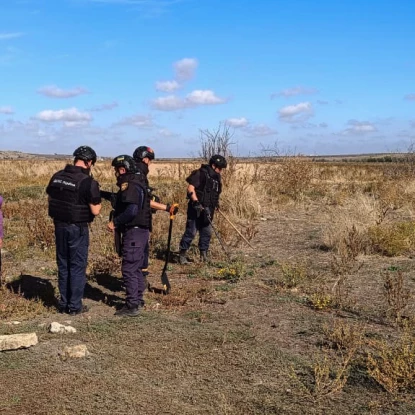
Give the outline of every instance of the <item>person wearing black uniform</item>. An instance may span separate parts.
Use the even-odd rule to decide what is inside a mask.
[[[90,173],[91,168],[97,160],[96,152],[89,146],[81,146],[74,151],[74,164],[67,166],[53,175],[46,189],[49,198],[48,215],[53,218],[55,227],[56,258],[58,269],[58,281],[60,296],[58,308],[61,313],[67,313],[74,315],[88,311],[88,307],[81,305],[86,282],[86,270],[88,257],[89,239],[89,231],[88,226],[101,211],[101,200],[98,182],[93,179]]]
[[[120,316],[128,316],[133,317],[139,315],[140,308],[144,305],[143,295],[146,287],[142,270],[145,257],[145,249],[148,242],[151,219],[150,199],[145,188],[136,175],[136,167],[134,159],[130,156],[126,155],[120,155],[113,159],[112,164],[114,168],[119,190],[116,197],[113,221],[109,222],[107,226],[110,231],[118,230],[122,235],[122,274],[126,291],[126,301],[124,306],[120,310],[116,311],[115,315]]]
[[[222,189],[221,175],[222,169],[227,168],[227,161],[222,155],[215,155],[210,158],[209,164],[202,164],[198,170],[194,170],[186,180],[188,184],[187,192],[189,200],[187,214],[186,228],[179,245],[180,251],[179,262],[183,265],[189,263],[186,254],[198,230],[199,232],[199,240],[198,245],[200,253],[200,258],[202,262],[207,262],[207,253],[210,244],[212,229],[211,222],[213,219],[215,209],[219,207],[219,199]]]
[[[135,149],[133,156],[134,160],[136,163],[136,173],[137,177],[144,185],[150,197],[150,205],[152,213],[154,213],[158,210],[169,212],[170,215],[176,215],[178,211],[178,204],[165,204],[161,203],[159,197],[152,195],[152,188],[150,187],[148,179],[149,167],[151,163],[155,158],[155,153],[149,146],[140,146]],[[145,258],[142,269],[144,276],[148,276],[149,254],[149,243],[147,243],[145,250]],[[150,233],[152,230],[152,224],[150,224]]]

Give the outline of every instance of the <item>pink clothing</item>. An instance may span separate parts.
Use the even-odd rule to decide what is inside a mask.
[[[0,239],[3,239],[4,236],[3,231],[3,216],[1,208],[3,202],[3,198],[0,194]]]

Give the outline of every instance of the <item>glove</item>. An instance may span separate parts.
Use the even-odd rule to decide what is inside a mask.
[[[176,203],[172,204],[173,205],[167,204],[166,207],[166,211],[169,212],[170,216],[175,216],[177,213],[179,209],[179,205]]]
[[[197,217],[199,218],[201,214],[204,209],[204,208],[200,203],[199,201],[194,201],[192,207],[193,205],[193,207],[196,211]]]
[[[160,203],[160,197],[159,197],[155,195],[151,195],[151,200],[157,203]]]

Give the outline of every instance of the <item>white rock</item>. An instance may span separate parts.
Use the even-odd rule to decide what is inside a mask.
[[[57,322],[52,322],[49,327],[49,332],[54,333],[61,333],[59,334],[68,333],[76,333],[76,329],[74,327],[70,326],[66,326],[61,324]]]
[[[0,351],[13,350],[24,348],[28,348],[37,344],[38,340],[36,333],[21,333],[23,334],[4,335],[0,335]]]
[[[71,346],[65,346],[63,353],[62,353],[65,358],[83,358],[89,356],[89,352],[86,346],[86,345],[81,344],[83,345]]]

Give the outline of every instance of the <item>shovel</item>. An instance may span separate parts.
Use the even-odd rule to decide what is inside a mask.
[[[167,249],[165,263],[162,271],[161,280],[163,287],[163,289],[159,289],[154,287],[151,287],[149,283],[148,286],[148,290],[152,292],[159,293],[161,293],[165,295],[169,294],[171,287],[167,273],[167,269],[170,256],[171,239],[172,233],[173,222],[175,218],[175,214],[171,214],[170,217],[169,229],[168,236]]]

